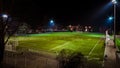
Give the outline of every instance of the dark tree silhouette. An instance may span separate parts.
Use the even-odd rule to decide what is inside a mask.
[[[24,34],[28,33],[28,32],[30,29],[30,25],[26,24],[28,23],[23,22],[22,23],[19,27],[17,33],[20,34]]]
[[[9,16],[4,18],[1,14],[0,19],[0,65],[3,60],[4,52],[5,46],[11,36],[17,31],[19,24],[17,21],[18,20],[13,19],[15,20],[11,19],[11,17]]]
[[[67,66],[69,66],[66,68],[83,68],[84,67],[83,62],[84,64],[84,58],[83,54],[79,53],[75,53],[77,54],[73,54],[70,58]]]
[[[59,55],[57,56],[57,59],[59,61],[59,68],[83,68],[84,67],[84,60],[85,60],[84,55],[79,52],[73,52],[72,54],[70,50],[66,50],[66,49],[64,49],[60,51]],[[70,55],[68,55],[69,53]],[[70,51],[70,52],[69,51]],[[71,53],[71,54],[70,54]]]

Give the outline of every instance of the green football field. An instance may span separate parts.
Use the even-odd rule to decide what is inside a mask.
[[[90,33],[74,32],[53,32],[49,33],[35,34],[29,34],[22,36],[18,36],[17,39],[19,43],[19,46],[18,47],[22,48],[31,49],[37,51],[41,51],[51,53],[57,54],[58,53],[63,49],[66,49],[70,51],[70,53],[73,52],[80,52],[86,56],[94,58],[102,58],[104,53],[104,39],[102,37],[105,35],[94,33]]]

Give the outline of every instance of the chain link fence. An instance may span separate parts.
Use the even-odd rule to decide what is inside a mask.
[[[7,67],[9,68],[11,67],[12,68],[59,68],[58,63],[58,61],[54,60],[56,59],[45,57],[43,57],[39,54],[30,52],[26,52],[22,53],[21,51],[21,53],[13,52],[7,52],[9,51],[5,52],[4,59],[4,64],[10,66],[10,67]]]

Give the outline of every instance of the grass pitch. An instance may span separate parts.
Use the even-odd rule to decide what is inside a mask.
[[[19,36],[17,37],[19,44],[18,48],[19,47],[30,49],[32,49],[38,51],[42,51],[56,54],[63,49],[67,49],[71,51],[70,53],[75,52],[80,52],[86,56],[88,56],[94,58],[102,58],[103,56],[104,50],[103,46],[104,42],[104,40],[100,38],[104,36],[101,34],[92,33],[88,33],[72,32],[51,32],[51,33],[35,34],[28,34],[23,36]]]

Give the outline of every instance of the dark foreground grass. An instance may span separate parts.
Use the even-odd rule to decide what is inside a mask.
[[[51,53],[57,54],[63,49],[65,49],[70,50],[69,54],[73,53],[74,52],[80,52],[86,56],[89,56],[91,58],[102,58],[103,56],[104,50],[103,46],[104,40],[100,38],[104,35],[100,34],[92,33],[88,33],[72,32],[54,32],[52,33],[36,34],[28,34],[24,36],[19,36],[17,37],[19,44],[18,48],[22,48],[31,49],[37,51],[41,51]]]

